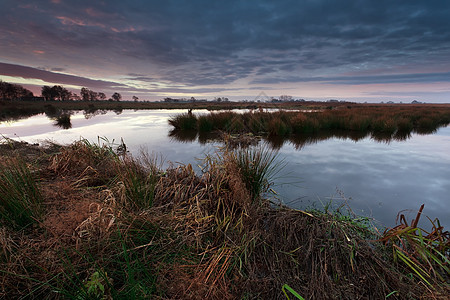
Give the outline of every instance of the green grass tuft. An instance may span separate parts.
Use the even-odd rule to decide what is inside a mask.
[[[143,209],[151,207],[153,204],[154,198],[155,186],[159,178],[159,171],[155,164],[150,165],[146,170],[142,164],[131,157],[125,157],[125,159],[118,164],[118,179],[123,183],[124,187],[125,201],[124,205],[131,208],[131,207]]]
[[[0,163],[0,215],[2,220],[11,225],[21,227],[25,227],[30,225],[40,218],[42,210],[41,204],[42,198],[38,183],[34,176],[24,161],[15,158]]]
[[[282,161],[279,162],[277,152],[273,151],[266,147],[260,147],[258,148],[248,148],[244,149],[240,148],[236,150],[232,153],[232,158],[237,166],[241,175],[241,177],[252,197],[255,200],[262,197],[263,193],[268,191],[272,183],[274,178],[282,168]]]

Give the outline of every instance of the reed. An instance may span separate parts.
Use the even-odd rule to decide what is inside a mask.
[[[397,121],[398,132],[400,132],[404,134],[406,133],[410,133],[413,130],[414,126],[412,120],[407,118],[408,117],[400,117]]]
[[[123,201],[122,205],[130,208],[145,209],[153,206],[155,186],[159,178],[160,171],[158,169],[156,165],[156,161],[152,161],[148,168],[144,168],[143,165],[138,161],[131,157],[125,157],[123,160],[116,164],[118,185],[123,185],[124,193]]]
[[[258,148],[247,148],[234,150],[230,158],[237,167],[243,181],[254,200],[259,199],[262,195],[268,191],[273,182],[275,177],[282,168],[283,162],[278,160],[277,154],[278,153],[265,147]]]
[[[207,116],[203,116],[203,115],[198,117],[197,122],[198,131],[201,132],[210,132],[213,128],[213,122],[210,117],[209,119]]]
[[[269,135],[273,135],[282,137],[287,136],[289,135],[292,130],[283,120],[275,117],[267,123],[267,131]]]
[[[42,209],[42,197],[38,181],[25,162],[19,158],[11,158],[0,162],[0,213],[1,221],[5,222],[9,225],[19,227],[26,227],[40,220]]]
[[[190,113],[185,113],[178,115],[169,119],[169,124],[173,126],[175,129],[180,130],[190,130],[197,129],[197,118],[194,114]]]
[[[409,225],[403,213],[399,216],[400,220],[400,224],[394,228],[386,229],[380,241],[392,247],[392,251],[395,262],[400,262],[422,281],[431,287],[434,282],[446,283],[450,276],[449,260],[448,255],[450,250],[449,237],[449,232],[445,232],[439,224],[439,220],[431,221],[432,227],[432,231],[428,232],[418,226],[424,205],[422,205],[419,210],[415,219],[413,219]]]
[[[264,132],[266,127],[267,127],[267,121],[264,117],[264,114],[260,112],[255,112],[257,113],[248,113],[248,120],[247,124],[250,131],[255,134],[259,134]]]
[[[226,128],[226,131],[232,133],[239,133],[246,132],[247,129],[246,128],[242,115],[236,114],[234,114],[232,118],[228,124]]]
[[[242,114],[230,112],[222,112],[201,116],[196,126],[185,126],[191,129],[195,128],[204,132],[219,130],[231,133],[248,133],[259,134],[263,133],[270,136],[288,137],[293,134],[314,134],[320,131],[356,131],[376,136],[387,135],[395,136],[398,131],[398,136],[404,137],[413,132],[424,133],[431,133],[441,126],[447,126],[450,122],[450,106],[434,106],[430,105],[418,106],[370,106],[356,105],[334,109],[325,109],[321,111],[306,112],[288,111],[266,112],[262,111],[256,112],[251,111]],[[180,120],[189,118],[187,114],[182,114],[168,121],[176,129],[181,129]]]
[[[221,130],[223,131],[230,127],[232,120],[235,115],[233,112],[222,112],[218,113],[212,112],[206,117],[212,120],[211,121],[213,125],[213,129],[216,130]]]

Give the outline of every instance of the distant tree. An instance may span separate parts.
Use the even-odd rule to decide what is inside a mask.
[[[72,98],[72,93],[68,90],[61,86],[57,85],[56,85],[52,87],[47,86],[43,86],[41,90],[41,95],[47,100],[58,100],[62,101],[69,100]]]
[[[74,93],[72,93],[71,98],[73,100],[77,101],[81,100],[81,98],[78,94]]]
[[[137,102],[139,98],[136,96],[132,96],[133,101]]]
[[[98,95],[98,99],[101,100],[105,100],[106,99],[106,95],[102,92],[99,92]]]
[[[281,101],[292,101],[293,97],[289,95],[281,95],[279,99]]]
[[[11,100],[14,99],[14,89],[12,84],[5,82],[1,81],[3,82],[0,82],[0,89],[1,99],[7,100]]]
[[[89,100],[94,101],[98,100],[98,93],[94,91],[90,90],[89,91]]]
[[[110,97],[115,101],[120,101],[122,98],[121,94],[116,92]]]
[[[90,90],[84,87],[82,89],[81,87],[80,95],[82,100],[84,101],[88,101],[90,98]]]
[[[45,98],[46,102],[47,101],[51,99],[51,87],[49,86],[43,86],[41,89],[41,96]]]
[[[68,90],[64,88],[63,88],[60,95],[61,100],[71,100],[72,98],[72,92],[71,92]]]
[[[62,86],[58,86],[56,85],[51,88],[51,91],[53,98],[52,100],[63,100],[62,97],[64,93],[65,95],[64,88]]]
[[[63,101],[70,100],[71,98],[72,93],[68,90],[65,88],[61,86],[56,86],[52,87],[53,95],[55,95],[55,98],[60,100]]]
[[[43,86],[41,89],[41,93],[42,97],[44,97],[46,101],[51,101],[56,99],[57,93],[56,89],[49,86]]]
[[[27,89],[19,85],[8,83],[1,80],[0,81],[0,99],[9,100],[15,100],[27,97],[33,97],[33,93]]]
[[[31,92],[31,91],[27,89],[22,87],[23,86],[17,86],[19,90],[18,93],[19,98],[28,97],[34,97],[33,92]]]

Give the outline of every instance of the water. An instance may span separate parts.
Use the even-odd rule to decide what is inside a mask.
[[[356,214],[372,217],[377,220],[377,225],[394,226],[397,213],[403,210],[408,220],[412,219],[422,203],[426,204],[420,225],[428,229],[430,224],[425,215],[433,219],[437,217],[447,229],[450,225],[450,127],[445,127],[430,135],[421,135],[413,134],[409,139],[402,141],[378,142],[369,137],[347,138],[335,137],[302,143],[285,141],[279,143],[279,158],[284,160],[286,166],[278,175],[273,189],[277,191],[279,200],[292,207],[301,209],[311,207],[321,209],[329,203],[335,207],[346,202]],[[74,113],[71,117],[71,128],[66,130],[54,125],[55,121],[44,115],[40,115],[17,121],[0,123],[0,132],[3,136],[35,143],[44,140],[65,144],[84,138],[97,143],[99,136],[117,144],[123,139],[129,150],[135,155],[142,151],[153,152],[164,157],[165,167],[171,163],[186,163],[197,164],[206,154],[214,152],[220,142],[198,142],[194,135],[181,141],[168,135],[172,128],[168,125],[168,118],[186,110],[144,110],[138,111],[124,110],[120,115],[111,111],[98,114]],[[196,111],[196,113],[206,113],[206,111]]]

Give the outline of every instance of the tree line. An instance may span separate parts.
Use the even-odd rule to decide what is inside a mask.
[[[47,101],[57,101],[78,100],[89,101],[106,100],[107,98],[104,92],[97,92],[89,89],[85,87],[81,88],[79,95],[70,91],[67,89],[59,85],[54,85],[53,87],[47,86],[43,86],[41,89],[41,96]],[[29,90],[19,85],[15,84],[8,83],[0,80],[0,99],[5,100],[29,100],[35,98],[33,93]],[[111,101],[119,101],[123,98],[120,93],[114,92],[108,100]],[[132,98],[136,100],[137,96]]]
[[[33,97],[33,93],[29,90],[19,85],[15,84],[8,83],[1,80],[0,81],[0,99],[9,100],[19,99],[29,97]]]
[[[41,91],[41,95],[48,101],[57,100],[65,101],[66,100],[78,100],[89,101],[106,100],[106,95],[102,92],[97,92],[89,89],[85,87],[81,88],[79,95],[70,91],[63,87],[58,85],[52,87],[48,86],[43,86]],[[111,101],[119,101],[123,98],[120,93],[115,92],[108,100]]]

